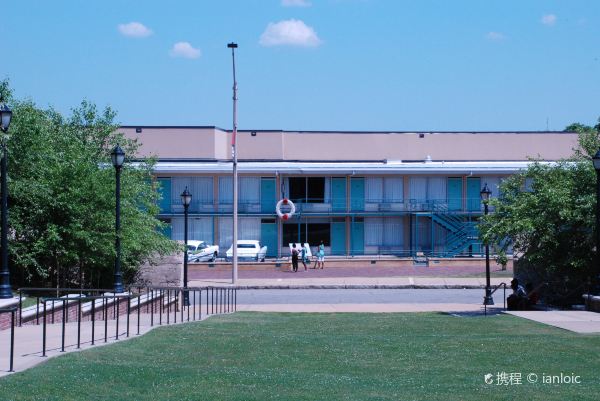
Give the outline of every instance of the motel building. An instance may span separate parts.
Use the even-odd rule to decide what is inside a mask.
[[[262,130],[238,131],[237,142],[239,185],[239,239],[258,240],[268,247],[267,257],[288,257],[290,243],[309,243],[313,249],[323,240],[327,254],[351,257],[366,255],[412,257],[423,255],[442,258],[481,256],[482,247],[478,239],[477,222],[484,212],[479,193],[486,182],[494,198],[499,195],[498,186],[504,178],[527,167],[532,157],[549,162],[570,156],[577,145],[577,134],[570,132],[336,132]],[[156,156],[155,174],[162,196],[159,218],[170,226],[165,234],[176,240],[184,240],[184,219],[180,195],[187,186],[193,196],[189,209],[189,238],[219,245],[222,257],[232,243],[232,185],[231,132],[216,127],[140,126],[125,126],[120,129],[128,137],[138,139],[141,144],[139,156]],[[296,214],[285,222],[276,215],[276,203],[283,198],[291,199],[296,207]]]

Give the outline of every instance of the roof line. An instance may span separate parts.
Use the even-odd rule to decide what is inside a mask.
[[[364,163],[380,163],[385,165],[421,163],[490,163],[523,162],[532,162],[532,160],[459,160],[433,160],[429,161],[421,160],[403,160],[399,161],[381,160],[305,160],[262,159],[238,159],[238,163],[291,163],[314,164]],[[196,159],[174,158],[160,158],[155,160],[158,163],[217,163],[231,163],[231,159]],[[141,158],[129,159],[134,162],[141,162],[145,160]]]
[[[224,129],[217,126],[213,126],[191,125],[122,125],[118,127],[120,128],[133,129],[137,128],[146,129],[217,129],[223,131],[228,131]]]
[[[293,130],[271,129],[239,129],[238,132],[249,133],[255,132],[257,133],[276,132],[289,133],[312,134],[578,134],[574,131],[553,131],[549,130],[541,131],[532,131],[528,130],[518,131],[512,130],[496,131],[435,131],[431,130],[425,131],[396,131],[392,130],[384,131],[371,131],[351,130],[347,131],[341,130]],[[123,125],[119,128],[135,129],[133,128],[160,129],[217,129],[224,132],[231,132],[231,130],[222,128],[217,126],[177,125]]]
[[[326,131],[315,131],[311,130],[305,131],[282,130],[279,132],[288,133],[315,134],[577,134],[573,131]],[[238,132],[271,132],[275,130],[238,130]]]

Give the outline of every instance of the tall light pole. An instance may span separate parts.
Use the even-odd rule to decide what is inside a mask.
[[[7,200],[8,196],[7,179],[7,150],[6,135],[2,135],[1,144],[2,149],[1,170],[1,222],[1,262],[2,264],[0,272],[0,299],[13,298],[12,289],[10,283],[10,273],[8,263],[8,209]],[[12,117],[12,111],[4,102],[0,97],[0,128],[4,134],[7,133]]]
[[[593,158],[593,165],[596,172],[596,176],[597,180],[596,185],[596,238],[595,245],[596,247],[594,272],[595,276],[593,284],[594,286],[598,286],[600,283],[600,151],[599,149]]]
[[[115,230],[116,234],[115,239],[115,244],[116,254],[114,266],[114,293],[123,293],[124,289],[122,277],[121,264],[121,238],[120,215],[120,187],[121,169],[124,163],[125,154],[118,143],[111,153],[111,157],[112,163],[115,168],[116,183],[115,204]]]
[[[184,296],[184,306],[189,306],[189,295],[187,290],[188,284],[188,209],[192,199],[192,196],[188,189],[187,185],[184,190],[181,194],[181,198],[184,209],[184,241],[185,245],[184,262],[183,276]]]
[[[232,42],[226,46],[231,49],[232,55],[233,77],[233,121],[232,144],[233,174],[233,223],[232,266],[232,284],[236,284],[238,273],[237,241],[238,233],[238,185],[237,160],[236,144],[237,130],[237,84],[235,70],[235,54],[234,52],[238,45]]]
[[[488,241],[485,241],[486,267],[486,284],[484,301],[484,305],[495,305],[491,294],[490,273],[489,243]],[[488,214],[488,206],[489,200],[491,196],[491,192],[488,187],[486,182],[483,188],[480,193],[481,199],[484,205],[484,213],[486,217]]]

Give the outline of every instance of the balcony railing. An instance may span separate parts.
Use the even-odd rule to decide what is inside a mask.
[[[479,199],[471,198],[464,199],[460,198],[454,199],[395,199],[391,198],[381,199],[370,198],[366,199],[342,199],[304,198],[302,199],[293,199],[297,214],[309,213],[334,213],[359,212],[379,212],[383,213],[390,212],[430,212],[437,213],[470,212],[480,213],[484,208]],[[246,214],[274,214],[276,201],[270,202],[252,200],[252,201],[238,201],[238,212]],[[233,203],[205,203],[195,202],[190,206],[189,213],[231,213],[233,209]],[[168,213],[183,214],[183,206],[172,204],[170,210],[160,210],[163,214]]]

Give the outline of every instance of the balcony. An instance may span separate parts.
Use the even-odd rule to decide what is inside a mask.
[[[261,209],[261,202],[252,201],[248,202],[240,201],[238,203],[238,213],[253,213],[257,214],[263,212]],[[219,213],[233,213],[233,203],[223,203],[216,206],[216,211]],[[274,205],[272,214],[274,212]]]
[[[195,203],[193,199],[188,209],[189,213],[210,213],[214,211],[214,205],[211,201],[203,202],[197,201]],[[184,213],[183,205],[179,204],[172,203],[170,210],[161,210],[161,213]]]
[[[439,214],[468,212],[473,213],[480,213],[483,209],[481,202],[477,203],[475,199],[377,199],[350,199],[350,212],[357,213],[361,212],[386,214],[428,212]],[[313,214],[347,213],[347,199],[304,198],[302,199],[292,199],[296,209],[296,214]],[[275,214],[275,201],[271,202],[252,200],[250,201],[238,201],[238,212],[244,214]],[[216,205],[211,202],[191,202],[189,213],[233,213],[233,203],[221,203]],[[161,214],[183,214],[183,206],[179,204],[172,204],[169,210],[161,210]]]

